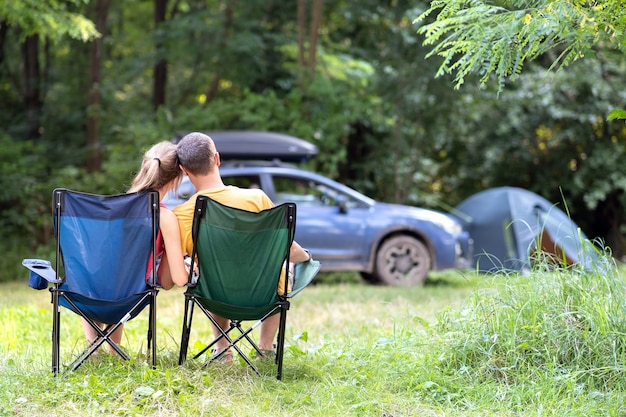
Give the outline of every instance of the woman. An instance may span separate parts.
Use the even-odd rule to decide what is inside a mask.
[[[156,144],[147,151],[144,155],[141,167],[134,179],[131,187],[128,192],[140,192],[150,190],[157,190],[161,201],[168,191],[177,187],[180,183],[182,172],[179,165],[175,144],[165,141]],[[187,283],[188,277],[184,264],[178,221],[173,212],[161,204],[160,209],[160,229],[157,238],[157,262],[158,268],[157,273],[159,284],[163,289],[168,290],[175,285],[182,287]],[[169,263],[163,256],[167,250]],[[165,263],[160,263],[162,258]]]
[[[130,193],[154,190],[159,192],[160,200],[162,200],[168,191],[175,188],[179,185],[182,173],[178,163],[176,147],[173,143],[165,141],[154,145],[145,153],[139,171],[136,175],[128,192]],[[178,221],[173,212],[161,204],[160,211],[159,231],[157,237],[157,274],[159,286],[167,290],[171,289],[174,285],[181,287],[188,282],[188,273],[185,267]],[[89,342],[95,340],[97,334],[94,328],[83,319],[83,329]],[[113,334],[111,338],[115,343],[120,344],[124,326],[120,326]],[[115,353],[114,349],[109,345],[109,353]],[[150,269],[146,278],[149,278],[152,273]],[[163,256],[167,250],[168,257]],[[152,265],[152,258],[148,263]]]

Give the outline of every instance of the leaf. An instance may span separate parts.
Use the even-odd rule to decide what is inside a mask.
[[[612,110],[609,114],[607,118],[608,121],[616,119],[626,119],[626,110],[618,109],[614,110]]]
[[[155,392],[156,391],[152,388],[147,386],[140,386],[135,389],[135,394],[139,397],[147,397],[152,396]]]
[[[568,65],[579,59],[591,56],[594,46],[603,43],[611,44],[624,51],[623,28],[626,22],[621,15],[622,5],[615,1],[602,7],[589,8],[586,4],[564,0],[533,0],[514,3],[507,8],[482,0],[441,0],[431,2],[430,8],[415,19],[414,23],[424,22],[427,17],[436,16],[434,21],[429,21],[419,27],[417,33],[425,36],[422,44],[434,46],[426,58],[438,55],[445,58],[434,76],[453,73],[456,88],[463,84],[465,77],[474,72],[481,72],[480,84],[486,83],[492,75],[496,76],[500,91],[507,80],[515,80],[521,74],[524,63],[544,56],[550,51],[560,52],[553,56],[550,69],[555,71]]]
[[[301,340],[305,342],[309,341],[308,340],[308,332],[305,331],[297,335],[292,338],[293,341]]]

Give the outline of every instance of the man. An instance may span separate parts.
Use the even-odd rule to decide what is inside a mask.
[[[198,195],[205,195],[222,204],[244,210],[257,212],[274,207],[273,203],[261,189],[246,189],[224,185],[219,170],[220,158],[214,143],[210,137],[201,133],[195,132],[187,135],[180,140],[177,147],[177,152],[181,169],[188,177],[198,191],[186,202],[174,209],[179,222],[182,242],[184,251],[191,255],[193,249],[192,232],[192,227],[195,203]],[[265,355],[273,354],[273,344],[278,329],[280,316],[276,314],[264,321],[261,327],[259,347]],[[311,254],[294,241],[290,251],[290,261],[295,263],[311,261]],[[229,319],[213,315],[222,329],[227,329],[229,325]],[[222,338],[217,344],[217,352],[224,350],[228,342]],[[225,361],[231,360],[233,355],[229,352],[225,356]],[[216,337],[220,334],[218,329],[213,329]]]

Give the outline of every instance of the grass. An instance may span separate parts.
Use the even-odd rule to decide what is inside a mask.
[[[624,369],[626,354],[626,288],[619,269],[606,275],[591,275],[571,270],[535,271],[528,277],[502,275],[488,276],[456,272],[435,275],[425,287],[407,289],[365,285],[353,277],[336,280],[336,276],[320,275],[320,283],[309,287],[295,299],[288,316],[287,337],[283,381],[275,380],[275,366],[261,362],[261,378],[237,361],[231,365],[214,364],[202,369],[197,361],[177,366],[182,310],[182,290],[162,291],[158,297],[158,368],[151,369],[144,360],[146,319],[141,315],[127,325],[123,345],[134,358],[125,362],[105,354],[91,359],[74,372],[55,379],[50,375],[50,308],[48,292],[29,289],[24,282],[0,284],[0,416],[184,416],[218,414],[224,416],[388,416],[626,416]],[[63,312],[62,360],[68,352],[82,348],[83,338],[79,320],[73,314]],[[195,320],[191,346],[208,334],[208,326]]]

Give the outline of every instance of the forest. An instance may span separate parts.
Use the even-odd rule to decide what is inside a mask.
[[[125,192],[147,146],[174,137],[177,133],[198,130],[264,130],[286,133],[313,142],[321,152],[307,167],[350,186],[375,199],[448,211],[465,198],[487,188],[507,185],[529,189],[565,209],[586,235],[607,246],[618,260],[626,256],[626,163],[626,126],[623,120],[609,120],[608,113],[626,103],[626,63],[623,52],[609,42],[596,42],[592,54],[554,71],[550,66],[567,47],[558,45],[526,64],[514,78],[484,78],[485,71],[470,72],[460,84],[453,74],[438,71],[442,62],[419,29],[436,17],[419,18],[431,5],[427,0],[301,0],[286,3],[273,0],[0,0],[0,251],[0,281],[17,280],[24,274],[20,262],[23,257],[52,257],[54,249],[50,210],[52,189],[63,187],[100,194]]]

